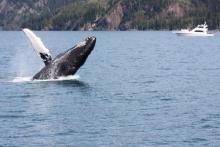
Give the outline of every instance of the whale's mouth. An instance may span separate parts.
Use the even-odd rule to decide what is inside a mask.
[[[88,37],[87,36],[86,41],[95,41],[96,39],[97,38],[93,36],[92,37]]]
[[[93,37],[87,37],[85,40],[87,44],[92,44],[96,42],[96,37],[92,36]]]
[[[88,37],[87,36],[86,41],[89,45],[89,48],[93,49],[95,45],[96,41],[96,37],[92,36],[93,37]]]
[[[92,36],[93,37],[88,37],[83,41],[79,42],[76,46],[77,47],[83,47],[84,45],[84,47],[88,46],[88,48],[94,48],[96,41],[96,37]]]

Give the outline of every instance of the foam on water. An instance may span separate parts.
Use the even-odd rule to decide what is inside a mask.
[[[80,78],[79,75],[70,75],[72,76],[59,77],[58,79],[54,79],[40,80],[32,80],[32,77],[14,77],[16,78],[11,81],[12,82],[16,83],[27,82],[36,82],[51,81],[59,81],[74,80],[78,80]]]
[[[33,77],[14,77],[16,78],[11,81],[15,83],[22,82],[27,82],[31,81],[31,78]]]

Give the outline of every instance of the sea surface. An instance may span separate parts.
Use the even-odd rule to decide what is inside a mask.
[[[32,47],[29,41],[22,32],[8,32],[0,31],[0,146],[12,147],[35,146],[65,146],[88,147],[112,146],[121,147],[173,146],[178,147],[192,146],[203,147],[211,146],[220,147],[220,33],[216,32],[215,37],[179,37],[167,31],[125,32],[35,32],[50,50],[53,57],[71,47],[88,36],[97,36],[97,43],[94,50],[83,67],[73,76],[57,80],[37,81],[30,81],[31,77],[41,69],[44,65]]]

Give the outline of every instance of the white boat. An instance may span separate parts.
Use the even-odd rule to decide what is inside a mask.
[[[173,33],[177,34],[179,36],[214,36],[214,34],[208,33],[208,24],[207,26],[206,22],[203,24],[199,25],[195,28],[193,30],[185,29],[181,29],[181,31],[174,31]]]

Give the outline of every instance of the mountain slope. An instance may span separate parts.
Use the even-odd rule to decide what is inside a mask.
[[[220,25],[220,0],[141,0],[0,0],[0,28],[2,29],[17,30],[26,27],[37,30],[130,30],[165,29],[176,29],[184,27],[192,27],[207,20],[210,29],[219,29]]]

